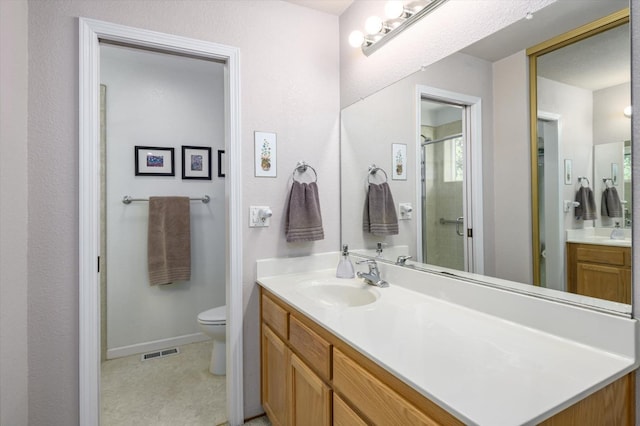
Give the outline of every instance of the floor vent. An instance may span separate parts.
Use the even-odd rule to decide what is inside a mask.
[[[141,356],[141,360],[143,361],[165,357],[179,354],[179,348],[174,348],[166,349],[162,350],[148,353],[144,354]]]

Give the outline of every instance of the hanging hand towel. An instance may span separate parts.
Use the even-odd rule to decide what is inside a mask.
[[[393,199],[388,183],[384,182],[380,184],[369,183],[369,188],[365,200],[363,215],[363,230],[374,235],[397,235],[399,232],[397,216]]]
[[[575,201],[580,204],[574,209],[575,217],[578,220],[593,220],[597,219],[596,207],[593,192],[589,187],[585,187],[581,186],[578,190],[576,194]]]
[[[607,187],[603,192],[602,196],[601,205],[601,215],[604,217],[622,217],[622,208],[618,193],[616,187]]]
[[[176,281],[189,280],[191,271],[190,232],[190,206],[188,197],[149,197],[148,243],[148,264],[150,285],[169,284]]]
[[[291,189],[285,218],[285,233],[287,242],[323,240],[324,236],[317,184],[315,182],[309,183],[302,183],[294,180]]]

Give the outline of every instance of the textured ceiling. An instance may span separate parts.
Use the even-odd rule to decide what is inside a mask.
[[[288,2],[320,11],[334,15],[338,16],[342,14],[353,2],[353,0],[284,0]]]

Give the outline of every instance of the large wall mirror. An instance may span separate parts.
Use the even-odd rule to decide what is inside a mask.
[[[436,272],[452,273],[469,280],[630,316],[630,256],[623,251],[630,248],[630,136],[631,124],[620,108],[612,106],[611,98],[630,106],[630,46],[628,1],[614,0],[605,2],[556,2],[538,11],[532,20],[522,20],[479,42],[424,68],[342,110],[341,120],[341,204],[342,242],[354,253],[392,263],[411,255],[405,266]],[[620,52],[626,59],[616,64],[621,68],[618,79],[582,89],[591,109],[578,119],[571,118],[575,111],[556,108],[552,101],[566,101],[584,108],[587,103],[552,88],[538,96],[538,81],[551,82],[576,70],[595,72],[596,64],[612,64],[613,58],[600,53]],[[614,272],[611,265],[596,265],[597,272],[589,275],[591,264],[577,271],[567,265],[569,261],[586,263],[583,245],[597,242],[593,247],[622,251],[623,264]],[[576,219],[576,195],[588,180],[598,212],[595,220]],[[615,276],[629,288],[614,295],[600,292],[598,286]],[[601,215],[603,199],[608,201],[617,191],[620,217]],[[388,226],[389,217],[389,203],[394,207],[398,227]],[[538,167],[538,142],[544,143],[544,167]],[[574,281],[577,273],[588,288],[576,288]],[[592,241],[577,240],[579,233],[590,234]],[[578,62],[579,53],[591,58],[591,62]],[[586,127],[580,130],[570,127],[575,120]],[[572,36],[560,42],[558,37],[567,33]],[[372,184],[379,195],[369,196]],[[585,146],[572,146],[576,138]],[[569,81],[559,80],[558,84],[571,85]],[[568,252],[580,248],[578,256]],[[552,56],[560,58],[553,65]]]

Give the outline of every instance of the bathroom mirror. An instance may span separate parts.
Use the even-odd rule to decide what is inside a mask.
[[[538,273],[534,271],[528,61],[526,49],[627,7],[629,2],[555,2],[536,13],[532,21],[520,21],[343,109],[341,117],[341,198],[342,244],[349,244],[351,252],[395,263],[399,255],[410,255],[409,267],[452,273],[491,285],[629,315],[631,306],[549,289],[566,289],[564,268],[549,288],[532,286]],[[398,217],[398,234],[379,236],[363,231],[363,211],[367,184],[388,182]],[[571,184],[564,186],[564,158],[558,158],[559,181],[555,185],[569,193],[563,200],[574,201],[577,178],[587,173],[590,181],[594,181],[594,166],[583,173],[577,156],[569,161]],[[393,145],[406,145],[405,177],[397,180]],[[455,254],[461,258],[457,264],[432,262],[424,253],[432,251]],[[440,176],[442,187],[426,189],[422,182]],[[428,220],[436,229],[429,238],[422,238]],[[590,145],[580,155],[592,161],[594,157],[594,148]],[[438,192],[442,198],[423,204],[423,198]],[[620,183],[622,185],[625,159],[619,160]],[[450,174],[462,160],[463,175]],[[372,164],[386,173],[368,174]],[[559,218],[572,217],[572,211],[556,213]],[[430,149],[435,157],[429,159],[424,151]],[[560,230],[556,238],[560,241],[565,239]],[[627,26],[627,45],[622,48],[629,55]],[[564,259],[564,248],[556,255]],[[474,116],[473,108],[481,110],[478,116]],[[452,254],[441,255],[450,262]],[[448,234],[447,240],[437,234]],[[510,284],[507,280],[527,285]]]

